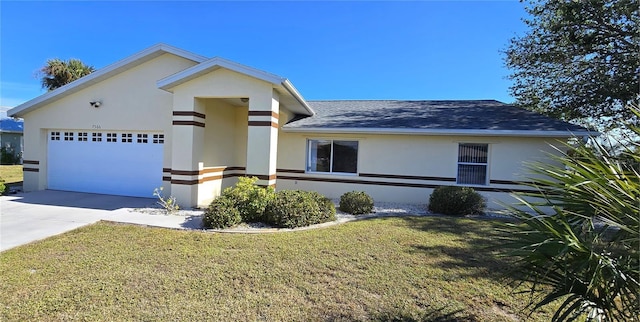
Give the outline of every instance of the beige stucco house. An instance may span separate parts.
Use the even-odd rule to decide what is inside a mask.
[[[472,186],[485,195],[494,207],[499,200],[510,201],[508,192],[522,189],[526,173],[522,162],[545,160],[553,145],[573,135],[582,136],[588,134],[586,129],[495,101],[306,101],[288,79],[220,58],[208,58],[160,43],[12,109],[10,115],[24,118],[24,191],[51,189],[147,197],[151,197],[154,189],[161,186],[184,206],[205,206],[241,176],[258,176],[260,184],[283,189],[315,190],[329,197],[337,197],[348,190],[364,190],[379,201],[425,203],[433,188],[442,185]]]

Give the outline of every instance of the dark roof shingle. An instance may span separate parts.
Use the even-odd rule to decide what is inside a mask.
[[[332,129],[349,128],[368,129],[412,129],[435,130],[484,130],[507,131],[558,131],[581,132],[588,129],[562,121],[550,118],[540,114],[493,100],[451,100],[417,101],[385,100],[336,100],[332,101],[307,101],[317,115],[305,118],[295,119],[282,127],[293,129],[318,128]]]

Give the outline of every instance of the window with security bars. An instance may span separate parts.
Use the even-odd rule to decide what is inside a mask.
[[[151,141],[155,144],[163,144],[164,142],[164,134],[153,134],[153,141]]]
[[[74,139],[74,132],[64,132],[64,140],[67,141],[73,141]]]
[[[137,143],[148,143],[148,135],[146,134],[137,134]]]
[[[458,151],[458,165],[457,182],[458,184],[479,185],[487,185],[488,155],[488,144],[482,144],[460,143]]]
[[[84,142],[88,141],[88,133],[86,132],[79,132],[78,135],[78,141]]]
[[[106,136],[106,140],[107,142],[111,142],[113,143],[117,142],[117,133],[107,133]]]

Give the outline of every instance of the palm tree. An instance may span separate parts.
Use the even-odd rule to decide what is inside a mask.
[[[66,61],[56,58],[47,60],[46,65],[41,68],[39,73],[42,77],[41,80],[42,87],[48,89],[46,90],[51,91],[72,82],[95,71],[95,67],[84,64],[81,60],[75,59],[70,59]]]
[[[640,187],[640,144],[636,142],[625,143],[623,151],[613,154],[594,139],[592,146],[580,146],[555,158],[558,164],[535,164],[531,168],[536,175],[531,185],[539,190],[524,196],[535,197],[539,202],[533,203],[531,199],[519,198],[522,203],[528,206],[528,211],[511,208],[512,215],[519,220],[516,224],[507,224],[504,245],[509,249],[508,256],[515,260],[513,277],[533,295],[530,305],[534,310],[551,303],[560,303],[552,320],[559,321],[585,319],[593,321],[638,321],[640,310]],[[640,127],[632,124],[628,128],[640,137]],[[640,109],[636,106],[630,106],[631,113],[640,117]]]

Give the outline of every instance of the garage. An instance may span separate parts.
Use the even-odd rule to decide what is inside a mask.
[[[48,189],[141,197],[152,197],[154,189],[162,185],[162,177],[164,134],[157,132],[107,131],[85,130],[49,130],[48,135],[47,168]]]

